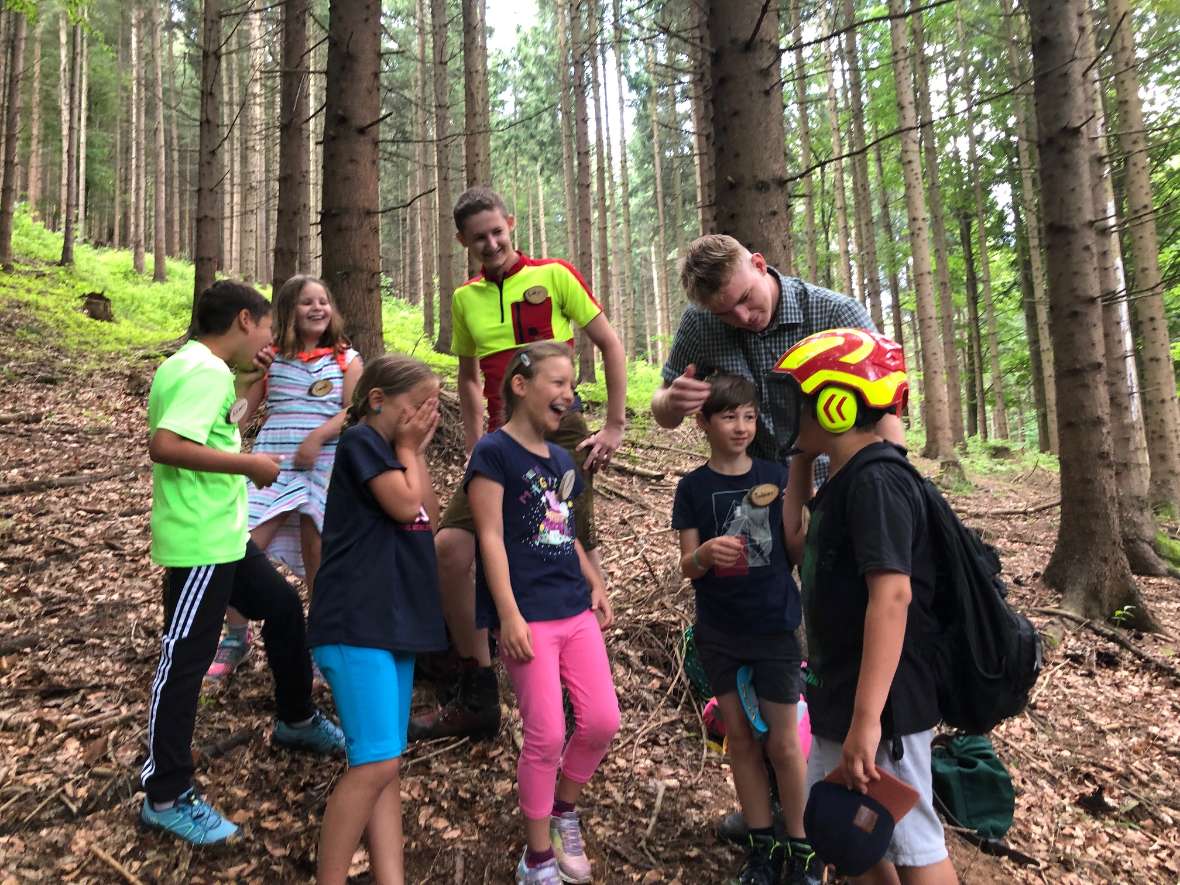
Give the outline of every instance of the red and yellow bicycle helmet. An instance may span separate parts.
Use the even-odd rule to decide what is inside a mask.
[[[870,408],[900,413],[906,406],[908,394],[904,352],[899,344],[877,333],[855,328],[837,328],[814,334],[799,341],[782,356],[772,371],[790,376],[805,397],[816,397],[816,418],[824,429],[834,433],[844,433],[855,424],[859,402]]]

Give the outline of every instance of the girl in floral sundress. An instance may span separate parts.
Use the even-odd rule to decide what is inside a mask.
[[[274,297],[274,359],[265,377],[246,395],[250,405],[244,424],[265,397],[267,416],[252,451],[277,455],[283,458],[279,479],[266,489],[249,488],[249,522],[252,539],[276,561],[285,564],[311,587],[320,563],[322,525],[328,485],[348,402],[362,370],[362,361],[343,333],[343,324],[330,293],[322,280],[298,274],[282,285]],[[226,679],[249,653],[253,634],[247,620],[231,606],[227,613],[227,627],[206,677],[215,680]]]

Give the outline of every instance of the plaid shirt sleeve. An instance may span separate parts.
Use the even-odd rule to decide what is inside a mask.
[[[662,369],[662,375],[665,385],[669,385],[682,374],[688,365],[702,358],[703,352],[703,344],[700,328],[698,310],[691,305],[687,305],[683,312],[670,349],[668,357]]]
[[[878,331],[864,306],[854,299],[817,286],[805,283],[808,289],[809,303],[811,310],[819,313],[819,317],[811,316],[813,331],[821,331],[832,328],[860,328],[875,332]]]

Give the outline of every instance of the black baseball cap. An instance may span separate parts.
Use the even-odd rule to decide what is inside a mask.
[[[819,781],[811,789],[804,813],[805,834],[822,862],[834,865],[840,874],[846,876],[861,876],[882,859],[888,849],[896,821],[886,807],[874,798],[829,781]]]

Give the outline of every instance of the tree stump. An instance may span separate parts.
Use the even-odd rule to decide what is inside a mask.
[[[102,292],[90,292],[81,296],[83,301],[82,310],[93,319],[108,322],[114,322],[112,303]]]

